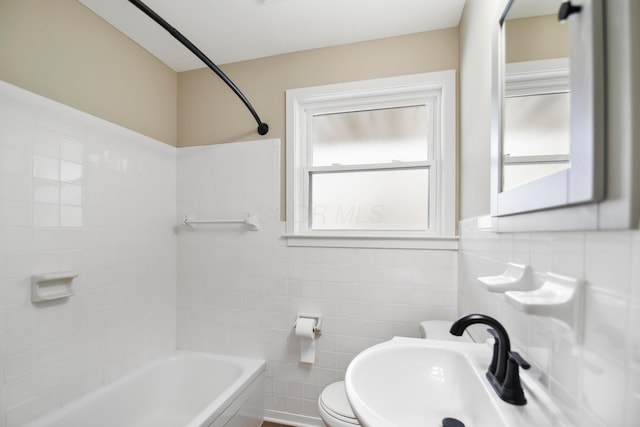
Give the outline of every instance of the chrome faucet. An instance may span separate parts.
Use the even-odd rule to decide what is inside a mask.
[[[530,365],[516,352],[511,351],[509,337],[504,327],[495,319],[489,316],[481,314],[470,314],[461,317],[454,322],[450,329],[450,333],[457,336],[461,336],[465,329],[474,324],[484,324],[491,328],[487,330],[495,339],[492,359],[486,375],[487,379],[501,399],[509,403],[517,405],[522,405],[526,404],[526,399],[521,384],[519,374],[519,367],[525,369],[529,369]]]

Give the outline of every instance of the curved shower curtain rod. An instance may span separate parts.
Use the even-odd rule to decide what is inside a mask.
[[[268,133],[269,127],[266,123],[262,122],[257,113],[247,98],[240,90],[219,67],[214,64],[208,57],[183,35],[144,3],[138,0],[128,0],[134,5],[161,26],[186,47],[201,60],[225,82],[241,100],[251,113],[258,124],[257,131],[259,135],[264,135]]]

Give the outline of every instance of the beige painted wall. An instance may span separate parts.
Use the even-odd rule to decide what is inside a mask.
[[[0,79],[20,87],[175,146],[177,142],[177,73],[165,65],[76,0],[0,0]]]
[[[507,63],[569,57],[568,24],[559,24],[556,14],[536,17],[506,20],[505,54]]]
[[[287,89],[451,69],[458,70],[458,32],[457,28],[293,53],[224,65],[220,67],[235,83],[250,101],[263,121],[271,127],[269,133],[262,137],[256,133],[257,125],[252,116],[235,94],[208,68],[178,73],[178,143],[179,147],[213,144],[264,138],[278,138],[282,139],[281,206],[281,216],[284,221],[285,203],[285,155],[286,151],[285,128],[285,93]]]
[[[269,123],[270,131],[264,138],[281,138],[284,142],[285,132],[285,90],[295,88],[359,80],[458,68],[457,40],[457,28],[300,52],[223,65],[221,69],[234,81],[252,103],[263,121]],[[194,146],[260,138],[256,131],[257,125],[248,111],[232,91],[208,68],[179,73],[178,77],[179,97],[178,102],[179,146]]]
[[[460,164],[459,168],[460,196],[460,219],[470,218],[490,214],[490,153],[491,131],[491,87],[492,29],[495,19],[496,0],[472,1],[466,2],[459,28],[460,34],[460,78],[459,124]]]

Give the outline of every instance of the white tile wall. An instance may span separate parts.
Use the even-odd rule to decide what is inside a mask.
[[[275,140],[175,149],[2,83],[0,92],[0,427],[16,427],[120,376],[135,367],[176,347],[182,348],[262,358],[268,361],[267,416],[317,424],[316,400],[325,385],[342,378],[349,361],[364,348],[397,335],[418,336],[417,323],[424,319],[452,319],[457,313],[482,312],[503,320],[513,339],[514,347],[533,363],[539,378],[578,426],[638,426],[640,422],[640,335],[634,330],[640,319],[640,235],[639,231],[495,234],[475,227],[476,220],[463,221],[460,253],[445,251],[310,248],[288,248],[281,238],[285,228],[279,219],[280,144]],[[505,304],[502,296],[482,291],[474,278],[502,272],[507,262],[530,263],[540,284],[546,270],[587,280],[585,333],[583,344],[552,321],[524,315]],[[29,275],[62,269],[79,270],[75,296],[67,301],[36,306],[29,301]],[[291,331],[296,312],[322,312],[325,321],[314,366],[298,364],[298,344]],[[242,216],[248,212],[260,214],[262,226],[256,233],[239,226],[202,226],[191,232],[173,226],[187,214],[201,219]]]
[[[0,81],[0,427],[18,426],[116,378],[144,362],[175,348],[176,266],[176,238],[173,230],[176,201],[176,149],[6,84]],[[73,285],[76,295],[65,301],[32,305],[29,292],[30,275],[59,270],[76,270],[80,274]]]
[[[514,347],[535,366],[541,381],[557,399],[563,409],[578,426],[632,427],[640,425],[638,406],[640,402],[640,342],[638,330],[640,299],[640,231],[596,232],[516,233],[495,234],[476,227],[477,219],[462,222],[459,258],[459,313],[481,312],[494,316],[504,322],[514,342]],[[538,284],[542,280],[541,275],[549,271],[586,280],[585,322],[584,341],[579,344],[573,335],[549,319],[523,315],[506,304],[502,295],[483,291],[477,284],[476,277],[501,273],[509,261],[530,264],[535,271]]]
[[[261,358],[268,360],[267,416],[284,420],[297,420],[318,425],[317,399],[324,386],[342,378],[348,364],[357,353],[369,346],[390,339],[393,335],[418,336],[418,322],[427,319],[453,319],[456,311],[457,253],[449,251],[350,249],[287,247],[283,239],[284,225],[280,220],[280,146],[276,139],[212,146],[178,149],[178,221],[186,214],[194,214],[201,219],[242,216],[248,212],[259,213],[262,226],[260,231],[251,231],[239,225],[217,225],[201,226],[195,231],[180,230],[178,237],[178,346],[182,348]],[[311,367],[299,364],[299,346],[292,329],[297,312],[316,312],[324,315],[323,334],[318,338],[316,363]]]

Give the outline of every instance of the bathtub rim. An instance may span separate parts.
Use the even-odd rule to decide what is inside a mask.
[[[253,384],[256,379],[266,371],[266,360],[258,359],[178,349],[157,357],[126,373],[119,378],[72,400],[65,404],[27,423],[24,427],[51,427],[51,423],[62,418],[88,402],[108,394],[118,387],[142,375],[160,365],[191,357],[211,359],[228,363],[241,367],[242,371],[239,377],[234,380],[225,390],[196,414],[184,427],[207,427],[212,423],[239,397]]]
[[[184,427],[206,427],[216,421],[219,416],[223,414],[228,407],[249,388],[260,375],[266,371],[266,361],[261,359],[256,359],[234,356],[204,353],[185,350],[177,350],[171,353],[171,360],[173,360],[181,355],[198,355],[211,356],[217,359],[221,359],[232,363],[236,363],[240,362],[243,369],[241,376],[234,381],[224,392],[211,402],[204,408]]]

